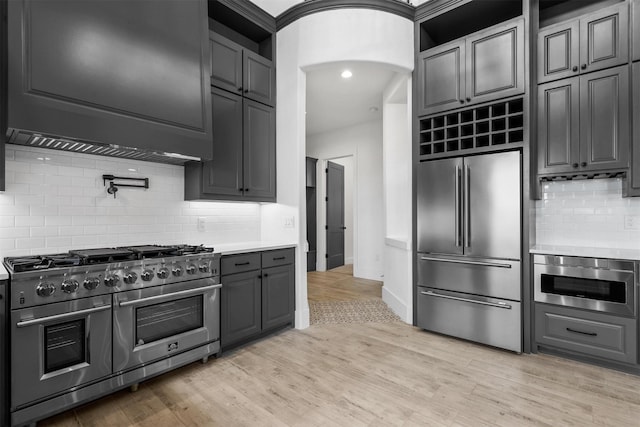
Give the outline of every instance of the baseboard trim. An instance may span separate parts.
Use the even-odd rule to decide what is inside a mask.
[[[412,324],[412,319],[408,312],[407,305],[402,301],[393,293],[383,286],[382,289],[382,300],[389,306],[391,310],[401,318],[405,323]]]

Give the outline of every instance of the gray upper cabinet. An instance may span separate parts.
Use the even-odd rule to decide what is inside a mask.
[[[119,1],[24,1],[8,1],[8,96],[9,102],[8,127],[12,129],[101,143],[207,158],[211,158],[211,113],[209,81],[207,2],[203,0],[176,0],[123,2]]]
[[[629,149],[629,122],[630,116],[629,99],[630,83],[628,66],[620,67],[591,73],[581,76],[540,85],[538,89],[538,138],[539,174],[582,173],[621,169],[628,167]]]
[[[472,34],[464,38],[422,52],[418,57],[418,114],[422,116],[459,107],[493,100],[524,93],[524,21],[518,18]]]
[[[632,16],[632,53],[633,61],[637,61],[640,60],[640,0],[632,0],[631,6]]]
[[[627,192],[629,196],[640,196],[640,62],[636,62],[632,64],[633,82],[633,121],[633,134],[631,147],[632,149],[631,179],[628,179],[627,184]]]
[[[622,3],[585,15],[579,19],[565,22],[546,27],[538,33],[538,82],[541,83],[617,66],[628,62],[629,54],[628,4]]]
[[[243,170],[244,194],[245,198],[261,201],[276,201],[276,171],[275,122],[275,110],[271,107],[266,106],[257,102],[244,99],[244,165]]]
[[[419,84],[421,88],[419,102],[419,115],[428,115],[434,112],[452,109],[464,104],[465,92],[465,57],[464,52],[465,44],[464,40],[440,46],[421,53],[418,58]]]
[[[229,91],[241,94],[246,97],[265,104],[273,106],[275,102],[275,73],[272,61],[212,31],[210,35],[210,43],[212,67],[211,84]]]
[[[467,38],[466,43],[466,62],[467,66],[466,81],[466,103],[479,103],[524,93],[524,78],[525,72],[524,63],[524,22],[521,18],[520,19],[485,30]]]

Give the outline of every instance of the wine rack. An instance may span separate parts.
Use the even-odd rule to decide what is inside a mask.
[[[419,147],[421,159],[448,153],[458,153],[462,151],[491,147],[499,148],[506,145],[524,142],[524,98],[517,98],[429,117],[419,120]]]

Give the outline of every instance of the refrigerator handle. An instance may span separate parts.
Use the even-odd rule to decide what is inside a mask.
[[[471,226],[470,215],[470,167],[467,165],[465,165],[464,188],[464,201],[463,205],[464,225],[464,248],[471,248],[471,235],[470,230]]]
[[[461,195],[461,170],[460,166],[456,166],[455,177],[455,206],[454,210],[455,214],[454,220],[455,218],[455,237],[454,235],[456,247],[462,246],[461,219],[461,211],[460,207]]]

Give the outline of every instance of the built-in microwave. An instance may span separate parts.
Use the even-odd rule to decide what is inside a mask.
[[[544,255],[535,254],[534,259],[534,298],[536,302],[575,307],[631,317],[636,317],[636,282],[635,261],[622,260]]]

